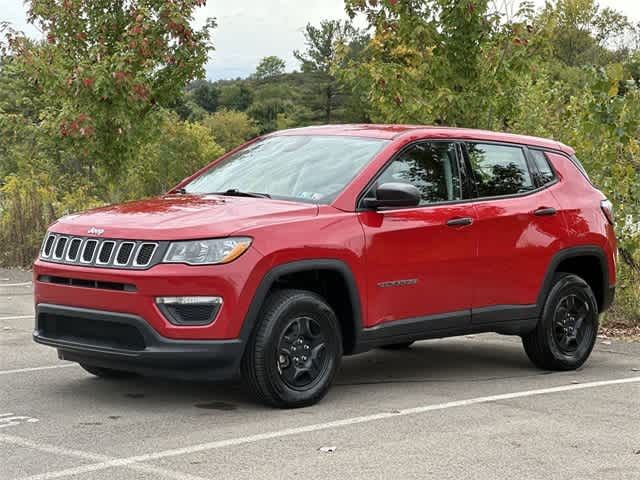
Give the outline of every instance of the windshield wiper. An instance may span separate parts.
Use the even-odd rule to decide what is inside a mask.
[[[229,189],[224,192],[212,192],[212,194],[227,196],[243,197],[258,198],[272,198],[269,194],[264,193],[248,192],[241,191],[237,189]]]

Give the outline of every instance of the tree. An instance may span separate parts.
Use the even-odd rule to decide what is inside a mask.
[[[324,110],[324,123],[331,123],[333,111],[338,90],[338,85],[334,73],[344,62],[338,54],[339,45],[350,44],[358,32],[347,22],[323,20],[318,28],[308,23],[304,34],[307,48],[304,52],[294,51],[294,55],[301,63],[302,72],[315,77],[318,84],[318,89],[322,92],[321,97]]]
[[[533,48],[530,44],[531,29],[527,28],[526,19],[514,22],[489,9],[488,0],[409,0],[365,2],[358,0],[346,0],[347,12],[352,16],[362,14],[367,19],[372,36],[366,45],[363,58],[350,61],[337,72],[340,80],[349,86],[354,94],[366,95],[369,105],[369,115],[373,121],[397,123],[430,123],[450,125],[463,125],[490,128],[504,128],[513,112],[512,88],[518,80],[520,71],[528,71]]]
[[[253,76],[257,80],[267,80],[281,75],[284,73],[286,66],[285,62],[280,58],[276,56],[267,56],[260,61]]]
[[[216,87],[209,82],[204,81],[191,90],[190,94],[196,104],[209,113],[215,112],[218,109],[220,92]]]
[[[209,32],[216,24],[210,19],[200,31],[190,26],[195,8],[204,5],[204,0],[186,0],[179,2],[156,0],[104,0],[100,1],[78,0],[31,0],[27,19],[43,32],[45,41],[35,44],[14,31],[7,34],[7,53],[11,53],[17,70],[37,91],[46,107],[41,114],[41,127],[58,140],[58,147],[69,151],[78,170],[92,176],[98,173],[112,177],[118,173],[123,162],[133,154],[140,144],[153,130],[152,126],[159,107],[167,105],[180,94],[187,82],[201,75],[210,49]]]
[[[253,91],[243,82],[226,85],[221,85],[219,88],[220,93],[219,102],[219,106],[232,110],[241,111],[245,111],[249,108],[253,101]]]
[[[258,134],[258,129],[253,119],[243,112],[225,110],[221,110],[206,117],[202,123],[209,130],[210,134],[217,144],[221,146],[226,152],[240,145]]]

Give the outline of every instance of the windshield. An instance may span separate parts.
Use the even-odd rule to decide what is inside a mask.
[[[246,192],[266,194],[274,198],[290,199],[322,203],[330,203],[387,142],[386,140],[338,136],[275,136],[260,140],[239,151],[211,168],[185,186],[183,191],[196,194],[221,193],[229,191]]]

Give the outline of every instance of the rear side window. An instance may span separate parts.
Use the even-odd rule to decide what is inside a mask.
[[[468,154],[478,191],[479,197],[491,197],[523,193],[535,189],[534,183],[527,164],[523,149],[517,147],[476,143],[478,144],[467,144]]]
[[[531,155],[532,157],[537,171],[533,174],[539,186],[542,186],[552,182],[555,180],[555,175],[544,152],[537,150],[530,150]]]
[[[446,142],[424,142],[412,146],[401,154],[388,165],[377,180],[376,185],[387,183],[407,183],[416,187],[421,193],[421,205],[425,205],[461,199],[461,186],[455,144]],[[368,192],[367,196],[374,196],[373,189]]]

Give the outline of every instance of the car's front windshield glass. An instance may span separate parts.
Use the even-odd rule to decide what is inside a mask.
[[[379,139],[339,136],[322,136],[286,135],[265,138],[250,145],[215,165],[183,187],[185,192],[195,194],[222,193],[230,191],[266,194],[273,198],[287,199],[320,203],[330,203],[388,141]]]

